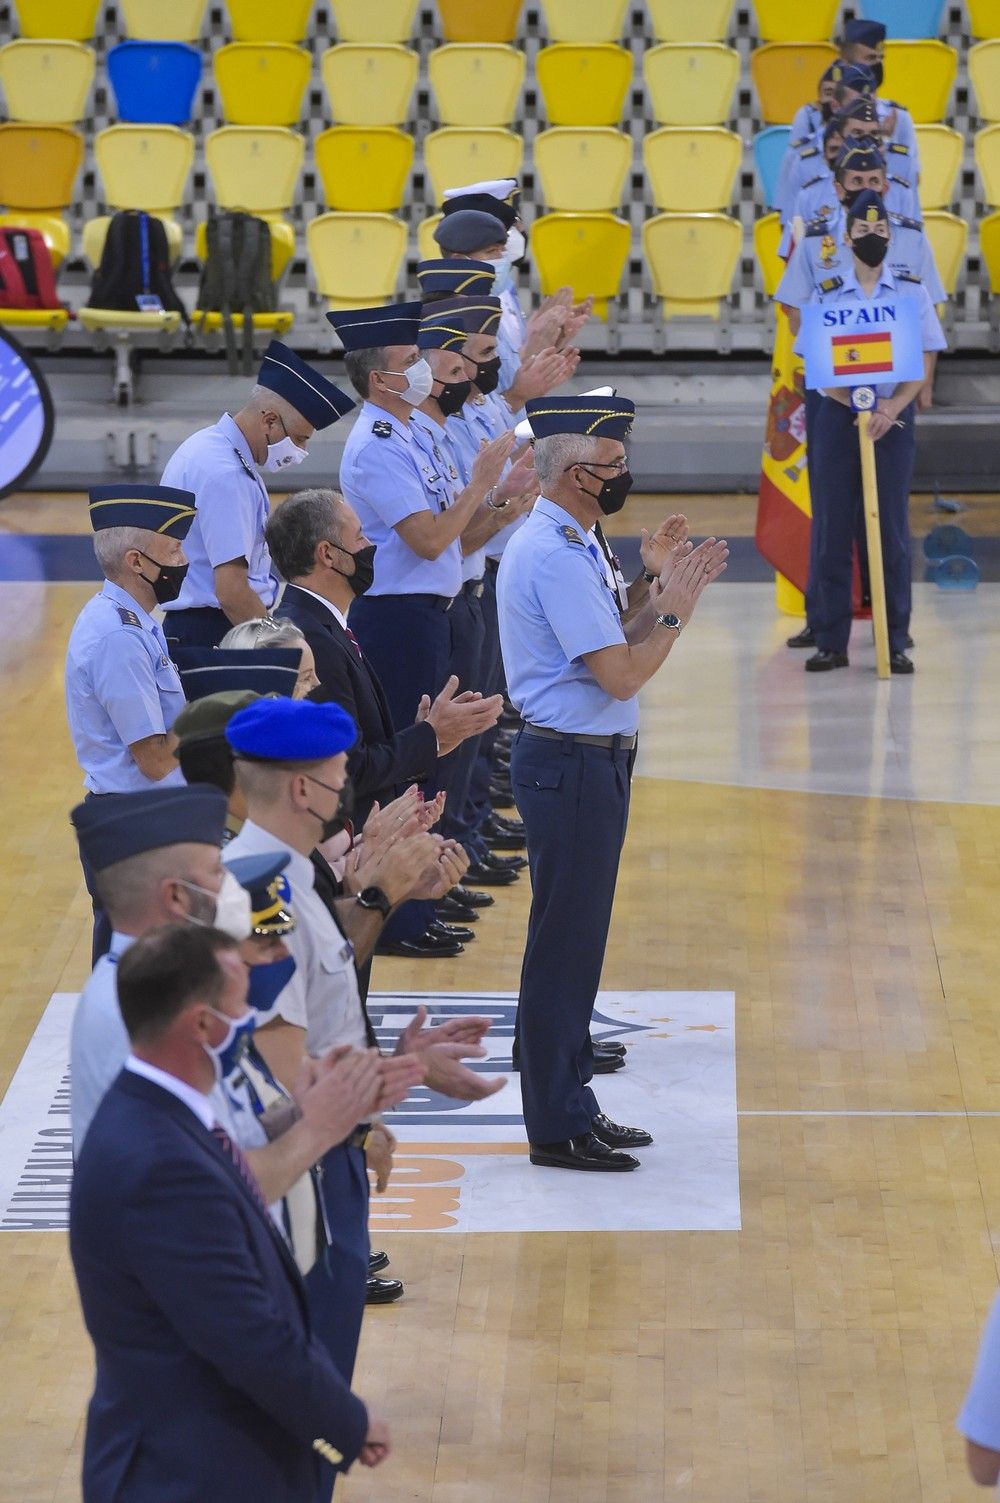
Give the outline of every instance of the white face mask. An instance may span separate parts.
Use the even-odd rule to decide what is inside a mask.
[[[512,273],[511,262],[504,256],[498,259],[488,258],[486,263],[493,267],[495,275],[491,292],[493,296],[500,296],[511,283]]]
[[[276,472],[288,466],[300,464],[308,457],[308,452],[295,444],[290,436],[286,435],[277,443],[273,444],[269,443],[267,447],[267,455],[263,468],[269,472]]]
[[[428,360],[421,358],[403,372],[390,374],[402,374],[408,383],[402,393],[392,393],[411,406],[418,406],[430,396],[434,383],[434,378]]]
[[[225,869],[222,883],[218,893],[213,893],[197,884],[180,878],[183,885],[191,888],[208,898],[215,904],[214,918],[209,926],[219,929],[238,942],[248,939],[252,931],[252,912],[250,896],[229,870]],[[202,924],[202,920],[189,916],[192,922]]]
[[[504,248],[503,259],[510,263],[516,262],[524,257],[526,250],[526,240],[522,232],[516,228],[512,228],[509,232]]]

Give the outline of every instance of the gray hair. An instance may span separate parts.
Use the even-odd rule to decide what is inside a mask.
[[[125,553],[134,549],[145,552],[153,535],[148,530],[131,526],[121,526],[102,529],[94,534],[93,542],[96,559],[106,579],[113,580],[122,572]]]
[[[258,384],[252,388],[244,407],[260,412],[274,412],[286,421],[306,421],[293,404],[270,389]]]
[[[308,489],[293,495],[275,507],[268,520],[265,533],[268,548],[279,573],[286,581],[293,581],[311,573],[315,566],[316,547],[322,542],[338,543],[342,535],[341,495],[332,489]]]
[[[171,846],[160,847],[112,864],[98,873],[95,878],[98,894],[114,928],[130,927],[146,919],[163,880],[189,880],[192,870],[191,861],[198,848],[189,843],[178,843]]]
[[[364,399],[368,398],[369,392],[370,376],[375,371],[385,369],[387,356],[386,347],[372,348],[345,352],[344,356],[345,370],[356,392]]]
[[[219,644],[220,648],[242,650],[281,648],[301,648],[306,644],[303,632],[291,622],[285,621],[277,622],[268,617],[258,617],[239,623],[228,631]]]
[[[585,463],[594,458],[601,440],[597,436],[566,433],[561,433],[535,440],[533,448],[535,470],[542,488],[557,482],[564,470],[575,463]]]

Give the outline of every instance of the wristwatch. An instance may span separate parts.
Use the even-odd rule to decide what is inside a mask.
[[[365,888],[356,897],[357,904],[365,909],[380,912],[383,918],[387,918],[391,911],[392,905],[389,899],[382,889],[373,885]]]
[[[642,577],[647,584],[651,584],[658,576],[654,573],[644,569]]]
[[[655,619],[657,624],[667,628],[673,629],[679,637],[683,628],[682,623],[677,615],[672,613],[658,614]]]

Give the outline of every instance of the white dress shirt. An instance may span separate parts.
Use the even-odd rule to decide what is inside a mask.
[[[125,1070],[142,1077],[167,1091],[188,1107],[210,1132],[216,1124],[216,1110],[212,1098],[175,1076],[129,1053],[124,1065]]]
[[[335,618],[344,630],[348,630],[348,624],[346,616],[338,607],[325,597],[311,590],[300,584],[296,584],[295,588],[310,596],[321,603]]]

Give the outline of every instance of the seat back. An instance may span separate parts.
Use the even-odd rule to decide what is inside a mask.
[[[311,75],[312,60],[309,51],[285,42],[234,42],[222,47],[213,56],[213,70],[222,101],[224,118],[230,124],[289,126],[297,123],[301,115],[303,97]]]
[[[161,217],[178,207],[182,201],[194,153],[194,140],[191,134],[169,125],[118,124],[99,131],[94,139],[94,153],[104,186],[104,200],[113,209],[141,209]]]
[[[21,36],[25,38],[73,40],[85,43],[94,37],[100,0],[17,0],[16,6]]]
[[[655,119],[659,124],[693,126],[722,124],[729,118],[734,94],[740,75],[740,59],[736,49],[716,43],[663,43],[647,51],[643,60],[643,72]]]
[[[407,230],[402,221],[386,214],[327,213],[310,220],[307,229],[308,252],[318,290],[329,299],[331,308],[376,306],[395,296],[407,243]]]
[[[692,315],[719,318],[721,311],[721,300],[729,295],[742,247],[742,229],[738,221],[723,214],[666,213],[646,221],[643,227],[643,249],[651,274],[655,293],[662,300],[664,316]]]
[[[929,240],[941,281],[949,296],[954,294],[964,259],[969,230],[968,223],[957,215],[941,210],[932,210],[923,216],[924,230]]]
[[[418,0],[378,0],[378,5],[372,5],[370,0],[332,0],[337,36],[341,42],[378,43],[405,43],[411,37]]]
[[[980,130],[975,137],[975,156],[976,166],[982,183],[984,203],[993,206],[1000,206],[1000,123],[995,123]]]
[[[996,297],[1000,292],[1000,210],[994,210],[979,222],[979,239],[981,256],[987,268],[990,292]]]
[[[783,233],[780,215],[775,211],[757,219],[754,224],[753,236],[755,256],[760,269],[765,293],[769,298],[774,296],[785,269],[785,264],[778,252]]]
[[[975,91],[976,111],[979,117],[987,122],[1000,121],[1000,37],[979,42],[970,48],[967,58],[969,77]]]
[[[118,0],[128,37],[136,40],[196,42],[200,37],[207,0],[171,0],[168,6],[161,0]]]
[[[964,137],[957,130],[942,124],[923,124],[915,127],[920,163],[919,194],[922,211],[947,207],[953,202],[956,180],[961,167],[964,151]]]
[[[421,260],[440,258],[444,254],[433,237],[434,231],[444,216],[439,212],[426,218],[420,222],[417,228],[418,255]]]
[[[63,125],[38,125],[21,122],[0,123],[0,203],[9,209],[52,211],[67,207],[72,199],[74,183],[83,160],[84,140],[80,132]]]
[[[734,0],[701,0],[695,5],[689,0],[647,0],[647,7],[652,23],[655,37],[658,42],[723,42],[728,35]]]
[[[436,0],[445,42],[477,42],[508,43],[514,40],[521,8],[521,0]]]
[[[118,44],[109,51],[106,62],[109,80],[115,95],[118,119],[123,122],[184,125],[192,118],[194,97],[201,80],[202,65],[200,52],[196,47],[180,42],[130,40]]]
[[[314,143],[314,159],[322,180],[326,204],[333,209],[364,213],[391,212],[399,209],[409,180],[414,150],[414,140],[411,135],[394,127],[374,127],[334,126],[321,133]]]
[[[95,54],[92,48],[75,41],[20,39],[0,47],[0,85],[6,98],[7,112],[12,119],[38,123],[72,124],[83,118],[95,68]]]
[[[542,0],[544,29],[551,42],[617,42],[621,37],[628,0]]]
[[[804,43],[775,41],[769,42],[754,50],[750,56],[751,77],[758,96],[761,116],[767,124],[790,123],[800,106],[816,98],[819,77],[838,55],[835,47],[829,43],[818,42]]]
[[[643,158],[655,205],[660,210],[707,212],[728,207],[732,199],[735,180],[742,159],[743,145],[738,134],[722,127],[664,127],[646,136],[643,142]]]
[[[279,218],[265,218],[270,232],[271,252],[271,278],[277,285],[295,251],[295,233],[291,226]],[[195,255],[202,263],[206,260],[208,252],[207,222],[203,221],[197,225],[195,233]]]
[[[227,0],[233,36],[236,41],[249,42],[276,42],[296,44],[302,41],[306,34],[314,0],[284,0],[277,6],[270,0]],[[382,0],[368,8],[373,11],[381,8]]]
[[[966,0],[971,35],[975,38],[989,39],[1000,37],[1000,0]]]
[[[339,123],[349,125],[399,125],[407,119],[419,69],[419,57],[415,50],[396,44],[374,44],[341,43],[324,51],[321,60],[321,76],[333,117]]]
[[[536,58],[536,77],[543,96],[546,115],[551,125],[617,125],[621,118],[633,72],[632,54],[628,49],[609,43],[590,44],[556,43],[540,50]]]
[[[631,242],[631,231],[627,222],[611,214],[599,213],[552,213],[538,217],[532,224],[531,246],[543,296],[551,295],[563,286],[569,285],[577,302],[591,294],[594,298],[594,314],[606,319],[608,300],[617,297]]]
[[[763,202],[769,208],[776,207],[778,185],[784,158],[791,134],[789,126],[778,125],[768,127],[754,135],[752,145],[754,163],[760,185]]]
[[[512,121],[524,78],[525,58],[523,51],[503,44],[463,44],[455,43],[436,48],[428,56],[428,75],[435,96],[438,117],[444,125],[467,126],[508,126]]]
[[[0,213],[0,226],[12,228],[36,228],[42,236],[49,251],[54,268],[58,268],[69,252],[71,239],[69,227],[64,218],[57,214],[23,210],[15,210]]]
[[[293,199],[304,156],[304,141],[301,135],[289,129],[277,127],[224,126],[210,133],[205,142],[205,156],[217,203],[224,209],[243,210],[262,215],[279,214],[288,209]]]
[[[763,42],[806,42],[830,40],[833,36],[840,6],[839,0],[809,0],[809,4],[802,4],[800,0],[754,0],[759,36]]]
[[[424,141],[424,161],[434,201],[439,203],[445,188],[485,180],[520,176],[524,147],[523,138],[512,131],[498,128],[481,128],[445,127],[428,134]]]
[[[944,8],[944,0],[863,0],[861,11],[865,19],[882,22],[886,27],[887,39],[925,39],[938,37],[942,28],[942,16]]]
[[[957,71],[958,55],[955,49],[937,40],[887,41],[885,47],[884,82],[880,91],[885,98],[896,100],[908,109],[914,121],[920,123],[941,121],[945,115]]]
[[[556,127],[538,134],[534,143],[534,166],[541,184],[541,196],[548,210],[607,211],[619,209],[632,160],[632,141],[630,136],[608,127]]]

